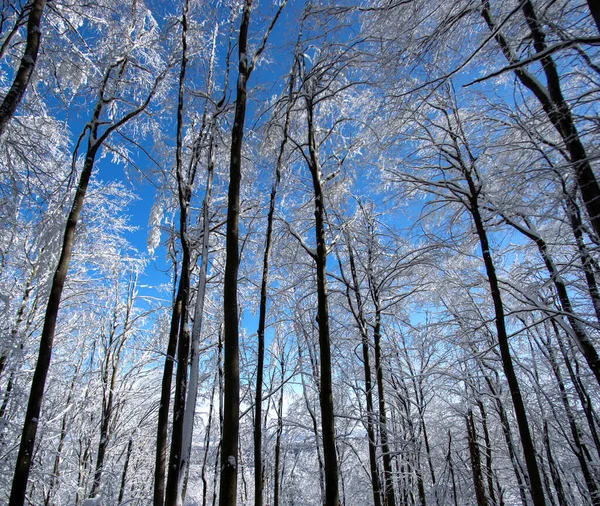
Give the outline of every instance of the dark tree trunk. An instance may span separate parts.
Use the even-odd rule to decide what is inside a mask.
[[[481,461],[478,443],[477,439],[478,439],[473,417],[472,409],[469,409],[465,418],[467,430],[467,435],[473,481],[477,503],[478,506],[488,506],[488,504],[485,492],[485,485],[481,465]]]
[[[118,499],[117,506],[121,504],[123,500],[125,491],[127,475],[128,468],[131,455],[133,447],[133,436],[130,436],[127,449],[126,456],[122,473]]]
[[[284,377],[284,367],[283,354],[280,360],[281,360],[281,379],[282,383],[280,396],[277,409],[277,432],[275,446],[274,480],[274,499],[273,506],[279,506],[279,502],[281,487],[280,485],[283,474],[280,469],[281,453],[281,441],[283,430],[283,398],[284,391],[283,387]]]
[[[71,401],[75,387],[77,377],[79,373],[79,363],[74,372],[66,402],[66,411],[63,415],[61,423],[61,429],[55,457],[54,460],[52,475],[50,479],[50,483],[44,499],[44,505],[49,506],[51,503],[53,492],[57,485],[60,472],[60,466],[62,451],[67,435],[67,431],[68,417],[70,409]]]
[[[314,412],[311,406],[304,378],[304,374],[300,374],[302,389],[305,405],[311,419],[313,432],[315,437],[315,445],[319,469],[319,482],[321,493],[322,504],[325,505],[325,493],[324,470],[323,458],[321,456],[320,439],[319,437],[318,422]],[[308,350],[311,355],[312,377],[316,383],[316,387],[320,390],[319,381],[319,373],[316,365],[312,357],[311,346],[307,339],[306,341]],[[302,367],[302,350],[300,340],[297,341],[298,353],[298,359],[301,369]],[[300,335],[299,331],[297,334]]]
[[[506,326],[503,302],[487,235],[479,209],[478,198],[479,191],[475,185],[471,173],[467,170],[464,174],[469,187],[470,195],[469,210],[473,219],[479,240],[488,280],[495,313],[495,320],[498,342],[504,371],[508,384],[514,408],[526,465],[528,471],[530,488],[534,506],[546,506],[542,484],[537,462],[535,449],[531,435],[526,412],[518,381],[512,360]]]
[[[375,432],[375,417],[373,401],[373,388],[371,372],[368,328],[364,313],[363,302],[360,292],[355,260],[350,237],[347,233],[346,241],[352,281],[352,285],[346,281],[343,272],[341,261],[340,262],[340,268],[346,287],[346,297],[356,322],[361,338],[361,342],[364,376],[366,404],[366,408],[367,414],[366,419],[368,442],[371,482],[373,493],[373,502],[374,506],[381,506],[382,503],[381,494],[382,493],[377,464],[377,454],[376,456],[377,442]],[[356,307],[355,309],[350,293],[350,289],[354,294]]]
[[[177,345],[179,326],[182,304],[183,292],[183,287],[180,281],[171,317],[170,329],[161,387],[161,398],[158,413],[157,436],[157,442],[155,460],[154,487],[153,506],[163,506],[165,494],[166,454],[167,450],[168,428],[168,423],[172,380],[174,364],[174,357],[177,349]]]
[[[597,416],[593,409],[592,401],[578,373],[574,368],[572,361],[577,367],[577,360],[570,356],[562,339],[559,330],[559,326],[553,318],[551,322],[554,333],[557,339],[557,342],[571,381],[574,387],[579,399],[581,407],[585,415],[591,435],[595,445],[598,456],[600,459],[600,438],[597,429]]]
[[[201,471],[202,489],[202,506],[206,506],[206,502],[208,486],[206,478],[206,470],[210,445],[210,438],[213,414],[214,406],[214,397],[218,380],[218,373],[216,373],[213,383],[209,405],[209,409],[204,442],[204,452]]]
[[[314,197],[315,230],[316,242],[316,253],[313,258],[316,264],[318,305],[317,312],[317,320],[319,332],[320,370],[320,395],[322,432],[326,491],[326,506],[339,506],[338,464],[335,443],[335,431],[332,383],[331,346],[330,337],[327,282],[326,275],[327,249],[325,234],[325,212],[324,197],[322,189],[321,175],[313,114],[314,106],[312,99],[306,96],[309,160],[309,168],[312,178]]]
[[[459,506],[458,499],[458,491],[456,482],[454,469],[452,455],[452,439],[450,430],[448,430],[448,450],[446,459],[447,461],[452,485],[452,489],[453,501],[454,506]]]
[[[0,107],[0,137],[3,135],[9,122],[14,114],[25,93],[35,67],[37,60],[41,37],[41,21],[46,2],[46,0],[33,0],[30,11],[27,24],[27,33],[26,46],[18,69],[10,89],[6,95]]]
[[[182,49],[178,88],[177,122],[176,135],[176,162],[175,166],[179,205],[179,234],[182,253],[181,274],[179,283],[179,310],[173,312],[179,312],[177,355],[177,364],[175,394],[173,405],[173,423],[167,480],[165,492],[165,506],[176,506],[178,488],[180,481],[184,418],[187,389],[189,353],[190,349],[190,334],[188,321],[190,282],[191,255],[187,229],[188,221],[188,215],[194,177],[193,171],[194,167],[184,176],[183,171],[183,163],[182,159],[183,145],[183,129],[184,89],[188,57],[187,52],[187,17],[189,1],[185,0],[181,20],[182,30],[181,35]]]
[[[556,493],[559,506],[568,506],[568,502],[565,494],[564,489],[558,468],[552,454],[547,421],[544,419],[544,444],[551,475]]]
[[[66,223],[59,261],[52,282],[41,335],[38,357],[31,387],[15,469],[9,503],[10,506],[23,506],[30,469],[31,461],[42,403],[46,379],[50,364],[59,307],[74,243],[75,231],[93,168],[96,155],[100,145],[91,139],[96,139],[97,129],[97,122],[103,105],[97,105],[92,122],[93,126],[82,172],[80,176],[74,200]]]
[[[238,41],[238,56],[239,60],[234,122],[232,132],[227,217],[226,244],[226,260],[224,282],[224,408],[223,431],[221,446],[221,465],[219,506],[235,506],[237,499],[238,450],[239,430],[239,341],[237,292],[239,259],[238,240],[238,227],[240,208],[241,159],[246,109],[247,83],[250,71],[247,59],[247,45],[250,11],[252,0],[244,1]]]
[[[500,422],[507,447],[520,494],[522,506],[529,506],[525,494],[527,477],[524,478],[522,474],[521,466],[518,460],[512,439],[512,436],[507,414],[499,394],[488,376],[484,372],[484,377],[491,394],[495,400],[496,410],[500,418]]]
[[[588,464],[590,457],[589,451],[584,443],[581,439],[581,433],[572,410],[569,400],[566,388],[563,381],[560,369],[555,357],[552,346],[549,341],[546,345],[546,353],[558,385],[561,400],[571,432],[572,440],[571,446],[579,463],[593,506],[600,506],[600,494],[598,494],[598,488],[591,469]]]
[[[488,487],[490,500],[493,505],[497,504],[495,492],[493,472],[492,461],[492,445],[489,432],[487,420],[487,413],[484,405],[482,401],[478,398],[477,403],[481,417],[485,446],[485,471]]]
[[[375,352],[375,363],[377,382],[379,413],[379,428],[381,443],[384,471],[383,475],[385,506],[395,506],[395,493],[393,483],[393,475],[391,459],[391,454],[388,440],[387,411],[385,397],[383,373],[383,367],[381,353],[381,311],[378,291],[372,286],[371,290],[375,308],[374,344]]]

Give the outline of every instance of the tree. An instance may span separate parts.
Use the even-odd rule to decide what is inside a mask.
[[[10,89],[0,105],[0,137],[2,136],[10,120],[13,116],[24,95],[36,65],[42,35],[41,22],[44,10],[46,4],[46,0],[34,0],[30,5],[27,26],[26,46],[17,71],[15,75]]]
[[[101,127],[103,120],[102,115],[107,105],[119,98],[117,85],[126,73],[131,56],[126,54],[108,66],[104,75],[99,92],[99,97],[89,123],[82,132],[80,140],[88,133],[87,149],[74,200],[65,227],[60,256],[52,283],[44,320],[44,326],[40,339],[39,354],[31,387],[11,493],[10,506],[21,506],[24,502],[26,489],[42,402],[47,373],[49,368],[56,325],[61,297],[74,244],[75,232],[96,158],[101,147],[110,134],[143,112],[148,106],[162,78],[162,73],[150,83],[147,96],[139,105],[123,114],[119,119],[110,123],[108,127]],[[78,158],[76,149],[74,159]]]

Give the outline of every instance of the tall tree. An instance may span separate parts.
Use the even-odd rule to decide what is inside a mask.
[[[222,470],[220,478],[220,487],[219,506],[236,506],[237,496],[238,449],[239,435],[239,349],[238,306],[237,293],[238,289],[240,190],[244,128],[246,114],[247,92],[248,80],[258,60],[265,48],[268,37],[285,5],[286,1],[280,3],[258,49],[249,62],[247,53],[248,37],[252,0],[244,0],[238,38],[238,76],[236,90],[236,97],[230,156],[226,243],[226,256],[223,303],[224,325],[224,401],[223,438],[221,442],[221,454]]]
[[[99,97],[89,123],[85,126],[80,138],[80,142],[87,133],[88,138],[87,149],[75,196],[66,222],[58,264],[53,277],[40,342],[38,357],[30,391],[10,497],[10,506],[20,506],[24,504],[26,490],[46,379],[50,363],[59,307],[74,244],[75,232],[97,154],[105,141],[111,134],[144,111],[148,106],[163,76],[161,73],[151,84],[146,97],[141,104],[126,112],[115,121],[110,121],[107,127],[102,115],[107,105],[118,99],[118,86],[128,67],[130,57],[126,55],[106,68],[99,92]],[[76,149],[74,160],[78,157]]]

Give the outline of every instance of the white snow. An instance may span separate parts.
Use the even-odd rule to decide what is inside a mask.
[[[236,469],[237,466],[235,457],[230,455],[227,460],[228,464],[229,465],[234,469]]]

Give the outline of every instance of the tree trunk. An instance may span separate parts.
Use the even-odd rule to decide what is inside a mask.
[[[155,461],[154,484],[153,506],[163,506],[164,502],[165,494],[166,455],[167,449],[168,429],[168,425],[172,378],[174,365],[174,356],[176,352],[182,303],[182,295],[183,287],[180,279],[175,301],[172,312],[168,342],[163,372],[163,376],[161,386],[161,398],[158,411],[157,438]]]
[[[226,258],[223,301],[224,307],[224,408],[223,431],[221,446],[221,468],[219,506],[236,506],[237,496],[238,451],[239,429],[239,347],[238,310],[237,292],[239,259],[238,242],[238,226],[240,210],[239,206],[241,173],[241,159],[246,108],[247,81],[250,73],[247,57],[247,45],[250,11],[252,0],[244,0],[243,8],[238,40],[238,57],[239,61],[234,123],[232,130],[227,218],[226,245]]]
[[[125,461],[121,477],[121,480],[117,505],[118,506],[122,503],[124,497],[128,467],[133,447],[133,440],[134,442],[133,435],[129,438]]]
[[[381,354],[381,311],[379,297],[377,290],[372,286],[371,290],[375,308],[374,344],[375,350],[375,363],[377,382],[379,413],[379,427],[383,459],[384,475],[384,488],[385,506],[395,506],[395,495],[393,483],[393,474],[391,462],[391,455],[388,440],[388,435],[386,406],[384,390],[383,369]]]
[[[450,430],[448,430],[448,450],[446,460],[447,460],[452,486],[452,490],[453,500],[454,506],[459,506],[458,499],[458,493],[453,463],[452,454],[452,439]]]
[[[548,342],[546,346],[547,356],[549,361],[559,389],[559,393],[570,429],[572,438],[572,443],[570,445],[579,463],[593,506],[600,506],[600,496],[598,493],[598,488],[592,472],[588,464],[590,457],[589,451],[581,439],[581,432],[578,426],[570,404],[566,388],[564,384],[559,366],[557,362],[551,345]]]
[[[10,89],[6,95],[0,107],[0,137],[3,135],[9,122],[14,114],[25,93],[35,67],[37,60],[41,37],[41,21],[44,9],[46,4],[46,0],[33,0],[30,11],[27,24],[27,33],[26,46],[17,71]]]
[[[61,422],[61,429],[54,462],[52,475],[50,479],[50,483],[44,499],[44,506],[50,506],[54,489],[57,485],[60,472],[60,464],[63,446],[67,436],[67,425],[72,396],[75,389],[76,380],[79,373],[80,362],[75,369],[66,400],[66,409]]]
[[[472,410],[469,409],[465,418],[467,430],[469,452],[470,456],[473,482],[478,506],[488,506],[488,504],[485,492],[485,485],[481,465],[481,460],[477,438],[477,434],[474,422]]]
[[[283,474],[280,470],[281,452],[281,440],[283,429],[283,405],[284,391],[283,387],[284,377],[284,369],[283,352],[282,350],[281,365],[281,379],[282,383],[280,396],[277,409],[277,432],[275,446],[274,480],[274,499],[273,506],[279,506],[279,501],[281,485],[280,484]]]
[[[339,506],[338,464],[335,443],[335,429],[332,384],[331,344],[330,340],[328,296],[326,273],[327,249],[325,234],[325,209],[322,188],[320,164],[319,164],[314,121],[313,117],[314,105],[311,98],[307,96],[306,101],[309,159],[309,168],[312,178],[314,197],[315,231],[316,241],[316,253],[313,258],[316,264],[318,305],[317,312],[317,321],[319,332],[320,371],[320,393],[321,415],[326,493],[326,506]]]
[[[66,223],[59,261],[52,282],[41,335],[38,357],[30,391],[12,485],[9,506],[23,506],[31,463],[32,456],[41,408],[47,374],[49,369],[59,307],[74,243],[75,231],[92,172],[96,155],[100,145],[95,141],[98,127],[97,123],[103,105],[99,102],[95,110],[84,165],[79,180],[74,200]]]
[[[500,422],[515,476],[518,485],[522,506],[529,506],[525,495],[527,476],[523,477],[522,472],[522,467],[519,461],[513,444],[511,431],[506,411],[498,393],[491,380],[484,372],[484,378],[495,401],[497,411],[500,418]]]
[[[568,502],[564,490],[560,474],[552,454],[549,436],[548,424],[546,420],[544,420],[544,444],[545,448],[551,475],[558,501],[559,506],[568,506]]]
[[[181,466],[178,478],[176,505],[182,506],[185,499],[185,484],[189,470],[197,395],[199,379],[199,373],[198,368],[199,364],[200,342],[201,335],[207,282],[210,228],[210,220],[209,211],[214,170],[214,133],[211,128],[210,148],[207,179],[202,214],[203,218],[202,227],[202,241],[201,262],[191,338],[189,387],[184,412]]]
[[[374,506],[381,506],[381,488],[377,463],[377,454],[376,456],[377,442],[375,432],[375,416],[373,402],[373,387],[371,374],[368,328],[363,307],[363,301],[360,292],[358,278],[354,256],[354,252],[352,248],[350,235],[346,233],[346,244],[352,280],[352,285],[347,281],[345,277],[341,260],[339,262],[340,270],[346,289],[346,298],[350,307],[357,325],[361,338],[361,342],[364,376],[366,407],[367,414],[366,419],[366,426],[368,441],[370,472]],[[349,291],[353,292],[356,305],[355,308]]]
[[[487,420],[487,414],[483,402],[479,399],[476,400],[480,413],[485,445],[485,471],[488,487],[490,500],[493,506],[494,505],[498,504],[495,493],[492,460],[492,445],[489,432]]]
[[[529,427],[527,416],[511,355],[506,327],[503,302],[487,236],[479,208],[478,199],[478,192],[470,172],[466,171],[464,174],[470,190],[470,202],[469,209],[476,227],[489,284],[494,307],[496,328],[503,368],[508,384],[514,408],[526,465],[528,472],[532,497],[534,506],[546,506],[542,484],[537,462],[535,450]]]

